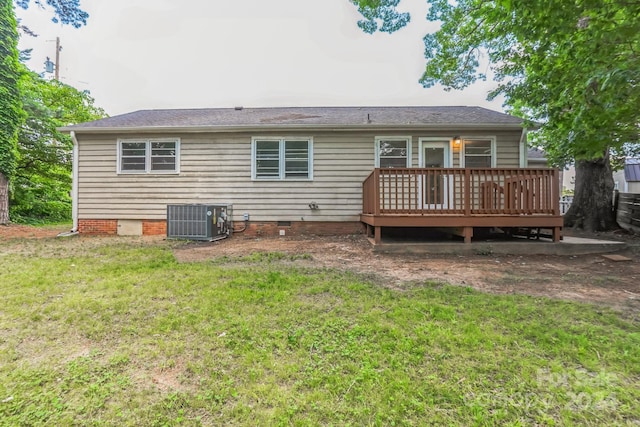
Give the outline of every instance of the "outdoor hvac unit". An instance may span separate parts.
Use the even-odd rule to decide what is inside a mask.
[[[188,205],[167,205],[167,237],[170,238],[212,241],[228,237],[232,234],[232,205],[213,205],[192,204]]]

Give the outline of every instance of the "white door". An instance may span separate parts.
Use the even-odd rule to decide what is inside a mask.
[[[423,181],[424,188],[422,192],[423,202],[424,207],[430,209],[447,209],[451,189],[448,184],[450,180],[448,175],[440,171],[426,171]],[[446,168],[450,167],[450,140],[433,140],[425,141],[421,140],[421,152],[420,160],[422,168],[435,169]]]

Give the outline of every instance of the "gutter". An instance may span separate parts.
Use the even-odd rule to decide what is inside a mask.
[[[528,157],[527,134],[527,128],[525,126],[522,130],[522,133],[519,144],[520,158],[520,168],[524,168],[528,167]]]
[[[72,211],[73,227],[71,231],[73,233],[78,233],[78,201],[79,189],[78,178],[79,162],[78,155],[79,151],[78,144],[78,140],[74,131],[71,131],[70,134],[73,144],[72,159]]]
[[[523,130],[523,123],[511,123],[507,124],[485,123],[480,124],[464,123],[420,124],[407,123],[386,125],[374,124],[350,125],[320,124],[263,124],[216,126],[131,126],[113,127],[71,126],[58,128],[62,132],[73,132],[87,134],[121,134],[126,132],[135,133],[216,133],[239,132],[253,133],[269,131],[325,131],[329,132],[342,131],[358,132],[367,131],[405,131],[409,130],[436,131],[450,131],[454,129],[467,130]]]

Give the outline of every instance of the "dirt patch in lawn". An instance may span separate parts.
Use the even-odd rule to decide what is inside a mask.
[[[598,235],[582,234],[578,236],[616,240],[626,240],[630,248],[618,254],[628,257],[630,261],[617,262],[606,259],[601,255],[563,256],[534,255],[530,256],[502,255],[428,255],[375,253],[369,241],[363,236],[248,238],[236,234],[233,238],[209,243],[170,243],[179,262],[203,261],[216,259],[249,257],[258,253],[281,253],[295,265],[303,267],[342,269],[372,277],[385,286],[401,290],[429,281],[433,281],[471,287],[478,290],[499,294],[525,294],[606,305],[614,308],[637,320],[640,312],[640,236],[616,233],[606,233]],[[68,230],[70,226],[38,227],[12,224],[8,226],[0,226],[0,241],[18,239],[44,239],[55,246],[53,237]],[[84,237],[64,238],[64,250],[72,251],[121,240],[159,244],[162,238]]]
[[[177,259],[182,262],[200,261],[213,259],[246,257],[256,253],[278,252],[287,255],[296,265],[323,268],[336,268],[378,277],[384,285],[397,289],[403,289],[428,281],[434,281],[471,287],[478,290],[499,294],[525,294],[607,305],[622,311],[633,318],[637,318],[640,308],[640,250],[634,249],[633,243],[640,244],[640,239],[632,236],[624,237],[632,243],[632,248],[620,253],[632,260],[616,263],[599,255],[561,256],[533,255],[529,256],[501,255],[439,255],[385,254],[373,252],[371,243],[363,236],[316,237],[296,238],[247,238],[235,236],[231,239],[208,243],[194,243],[178,248],[174,252]],[[611,235],[598,237],[611,239]]]
[[[38,227],[26,225],[14,224],[10,224],[8,225],[0,225],[0,239],[33,239],[54,237],[61,233],[69,231],[71,229],[71,225],[42,226]]]

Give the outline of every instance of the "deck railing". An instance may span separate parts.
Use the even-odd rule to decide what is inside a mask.
[[[374,215],[480,215],[559,215],[559,174],[557,169],[453,168],[377,168],[363,181],[363,213]]]

